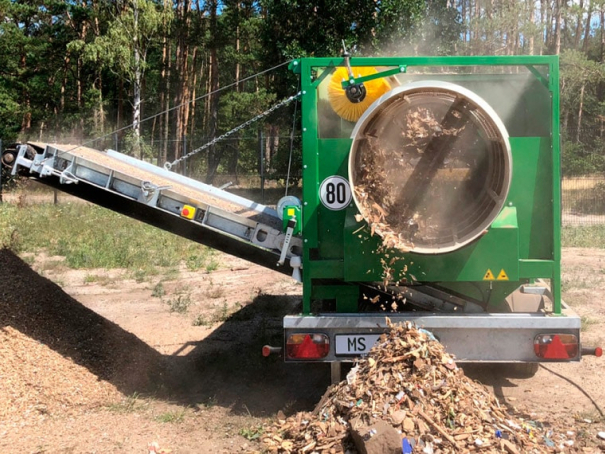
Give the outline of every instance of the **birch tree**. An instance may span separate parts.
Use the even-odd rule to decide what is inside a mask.
[[[94,51],[98,53],[105,66],[114,71],[132,87],[132,135],[133,151],[136,157],[142,158],[141,135],[141,122],[142,110],[141,101],[143,80],[147,66],[148,51],[153,44],[161,39],[160,32],[165,29],[165,25],[172,17],[172,11],[158,6],[150,0],[129,0],[125,2],[116,4],[113,20],[109,24],[106,34],[95,39],[94,44]]]

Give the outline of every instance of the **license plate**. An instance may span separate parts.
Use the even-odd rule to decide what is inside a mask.
[[[335,355],[362,355],[367,354],[379,338],[380,334],[362,334],[358,335],[335,335]]]

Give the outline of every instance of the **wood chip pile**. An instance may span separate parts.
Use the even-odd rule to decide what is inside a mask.
[[[22,417],[29,419],[60,413],[71,415],[80,411],[119,401],[123,396],[111,383],[101,380],[84,367],[78,365],[54,351],[48,346],[28,337],[8,325],[0,329],[0,356],[2,360],[2,367],[0,371],[0,381],[2,389],[0,396],[0,420],[7,421]]]
[[[551,452],[544,440],[549,440],[536,428],[511,415],[484,386],[467,378],[441,344],[428,333],[407,323],[392,326],[389,332],[381,337],[368,356],[357,364],[342,382],[330,388],[312,413],[299,413],[288,418],[282,417],[264,436],[263,443],[269,452],[286,453],[316,453],[373,452],[366,446],[354,445],[351,432],[364,432],[360,427],[370,427],[383,420],[397,431],[399,444],[393,452],[436,453],[490,452],[537,453]],[[363,444],[370,443],[374,434],[371,429],[365,436]]]
[[[58,286],[39,275],[8,249],[0,249],[0,350],[1,365],[0,370],[0,421],[10,416],[12,421],[19,417],[42,416],[60,411],[64,414],[81,410],[118,400],[122,395],[144,390],[161,381],[163,375],[161,355],[135,336],[90,310],[61,290]]]

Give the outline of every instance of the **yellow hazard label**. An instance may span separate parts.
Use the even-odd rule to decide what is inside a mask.
[[[287,216],[295,216],[295,212],[294,208],[288,208],[287,211]]]
[[[483,278],[483,280],[495,280],[495,279],[494,275],[490,269],[488,269],[485,274]]]
[[[509,280],[509,279],[504,269],[501,269],[501,270],[497,278],[497,280]]]

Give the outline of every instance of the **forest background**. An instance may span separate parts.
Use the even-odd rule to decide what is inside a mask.
[[[605,171],[605,0],[381,0],[354,2],[339,0],[314,1],[290,0],[228,1],[174,0],[0,0],[0,136],[5,146],[17,139],[85,143],[96,148],[113,148],[158,163],[174,160],[269,108],[278,101],[297,92],[297,78],[287,70],[286,61],[305,56],[339,56],[344,42],[357,56],[394,55],[561,55],[561,127],[563,138],[563,169],[566,176],[593,174]],[[220,173],[235,177],[259,173],[284,181],[291,151],[294,155],[291,181],[296,182],[300,164],[300,143],[296,128],[297,107],[294,103],[207,149],[178,170],[213,184]]]

